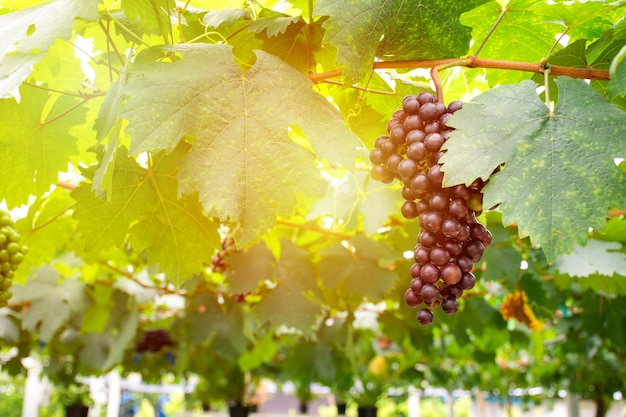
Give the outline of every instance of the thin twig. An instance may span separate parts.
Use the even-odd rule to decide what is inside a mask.
[[[364,91],[370,93],[378,94],[383,95],[397,95],[397,93],[391,91],[387,91],[371,89],[365,87],[361,87],[356,85],[353,85],[349,87],[356,90]],[[337,85],[341,86],[345,85],[341,82],[332,80],[323,80],[322,82],[326,84]]]
[[[502,8],[500,14],[483,40],[481,44],[476,51],[474,55],[474,56],[478,56],[481,51],[485,45],[487,41],[492,35],[499,24],[508,10],[507,8]]]
[[[470,68],[484,68],[512,70],[543,74],[545,68],[543,64],[523,62],[486,59],[478,58],[474,56],[462,59],[455,58],[451,59],[419,60],[395,61],[386,61],[376,62],[372,65],[374,69],[428,68],[458,63],[453,66],[464,66]],[[566,76],[574,78],[597,80],[610,80],[610,75],[608,70],[602,70],[589,67],[583,68],[577,68],[555,65],[550,65],[551,75],[556,76]],[[308,77],[311,81],[316,82],[343,75],[344,70],[343,68],[317,74],[309,74]]]
[[[544,71],[544,84],[545,92],[544,90],[545,98],[545,103],[548,108],[550,112],[550,114],[552,114],[552,110],[549,91],[549,78],[551,70],[549,66],[546,65],[546,67]]]
[[[335,232],[325,229],[307,224],[303,224],[281,220],[276,221],[277,225],[295,228],[314,232],[333,237],[339,239],[343,240],[350,239],[354,236],[351,235]]]
[[[113,47],[113,49],[119,60],[122,65],[122,66],[126,63],[125,62],[124,58],[119,51],[109,32],[109,27],[110,21],[107,21],[107,27],[105,27],[101,20],[97,20],[104,33],[107,39],[107,49],[109,45]],[[109,71],[111,72],[113,69],[110,63],[110,58],[109,60]]]
[[[75,202],[70,205],[55,215],[50,218],[46,221],[36,226],[31,226],[31,228],[30,232],[33,233],[38,231],[42,229],[52,223],[66,213],[75,207],[77,203]]]
[[[547,56],[542,60],[547,61],[552,54],[557,45],[559,44],[561,40],[567,33],[570,29],[569,25],[566,30],[560,35],[558,39],[554,42],[547,55]]]
[[[83,105],[90,100],[91,97],[86,97],[78,103],[70,107],[56,116],[43,122],[42,124],[43,126],[51,124],[65,116]]]
[[[83,98],[84,96],[83,94],[64,91],[54,89],[47,87],[41,86],[27,82],[26,81],[21,84],[31,87],[47,91],[65,95],[74,97]]]
[[[146,284],[142,282],[134,276],[131,272],[123,270],[115,266],[104,260],[100,260],[98,263],[110,269],[120,275],[132,281],[143,288],[156,290],[168,294],[173,294],[182,295],[186,293],[177,290],[173,290],[165,286],[158,286]]]

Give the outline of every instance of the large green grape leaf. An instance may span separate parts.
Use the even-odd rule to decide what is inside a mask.
[[[550,21],[543,16],[534,13],[533,8],[540,1],[534,0],[510,0],[506,6],[504,16],[479,53],[482,58],[528,62],[538,62],[547,55],[555,41],[555,35],[564,31],[563,26],[554,21]],[[474,40],[476,40],[469,53],[475,55],[482,43],[503,10],[503,6],[491,2],[464,14],[461,18],[461,23],[472,27]],[[490,85],[502,84],[518,82],[529,77],[528,73],[517,71],[506,71],[489,69],[487,72]]]
[[[299,330],[306,334],[310,334],[321,313],[321,306],[312,299],[318,296],[319,291],[315,279],[313,267],[307,257],[308,253],[294,245],[289,241],[285,239],[281,243],[281,254],[275,272],[275,277],[276,286],[272,289],[267,291],[254,309],[261,320],[266,320],[274,326],[278,327],[282,325]]]
[[[29,247],[28,256],[18,269],[14,278],[15,282],[25,282],[31,268],[46,264],[58,254],[68,249],[68,245],[70,244],[75,233],[75,221],[71,217],[71,211],[75,204],[68,191],[60,188],[56,188],[44,198],[40,198],[30,205],[27,216],[19,220],[16,224],[16,228],[22,237],[21,243]]]
[[[96,21],[98,0],[53,0],[48,2],[23,9],[0,15],[0,97],[3,97],[22,82],[25,77],[31,72],[32,66],[44,57],[47,50],[54,43],[56,38],[67,39],[71,36],[76,17]]]
[[[555,281],[560,288],[568,288],[573,282],[577,283],[584,289],[591,289],[595,291],[600,291],[606,294],[626,295],[626,255],[620,251],[623,246],[616,242],[606,242],[595,240],[589,240],[585,246],[574,245],[573,253],[559,257],[555,260],[554,268],[558,271],[555,275]]]
[[[121,6],[127,18],[138,26],[144,33],[148,34],[153,33],[162,36],[165,42],[171,41],[170,12],[169,8],[175,5],[167,0],[121,0]]]
[[[575,2],[563,1],[558,3],[539,2],[533,5],[531,9],[534,13],[543,16],[545,20],[558,22],[563,26],[563,30],[567,29],[567,35],[574,39],[581,38],[592,40],[601,36],[603,32],[612,27],[614,22],[619,20],[623,15],[623,11],[624,3],[614,2],[595,1],[585,2]]]
[[[198,293],[192,297],[188,305],[185,319],[186,323],[179,323],[187,326],[187,330],[191,344],[197,344],[212,340],[212,351],[221,356],[236,361],[245,348],[249,341],[244,333],[243,311],[240,305],[229,299],[223,303],[219,303],[215,294],[207,293]]]
[[[269,30],[257,33],[256,37],[263,40],[262,49],[271,54],[279,57],[288,64],[299,71],[305,73],[314,69],[316,64],[315,53],[321,49],[324,32],[322,25],[326,19],[322,18],[312,23],[308,23],[303,19],[299,17],[294,20],[288,20],[290,23],[283,31],[271,36]],[[286,19],[295,19],[293,18],[283,18]]]
[[[15,311],[8,307],[0,308],[0,340],[4,341],[11,345],[15,345],[19,339],[20,333],[20,322],[18,317]]]
[[[481,5],[489,2],[489,0],[470,0],[453,2],[444,0],[404,0],[400,2],[402,6],[395,22],[391,22],[391,33],[385,33],[386,39],[382,40],[382,58],[397,60],[454,58],[462,56],[466,54],[472,38],[472,28],[461,23],[461,15]]]
[[[21,100],[19,104],[12,98],[0,100],[0,165],[3,173],[0,177],[0,195],[7,200],[7,204],[11,207],[27,203],[29,195],[39,196],[48,191],[51,184],[57,183],[59,171],[66,171],[70,157],[77,152],[76,138],[69,133],[70,127],[84,123],[85,112],[83,108],[68,111],[80,101],[76,98],[67,96],[59,97],[50,108],[49,94],[42,90],[24,86],[20,90]]]
[[[131,153],[174,149],[185,135],[190,135],[194,146],[180,163],[180,192],[186,195],[198,192],[204,211],[235,222],[235,236],[245,243],[252,240],[273,225],[277,215],[290,215],[297,193],[316,195],[320,178],[313,162],[314,153],[290,139],[287,128],[294,124],[303,131],[318,159],[324,158],[348,167],[353,165],[359,141],[347,128],[341,116],[324,97],[314,92],[308,79],[279,59],[261,51],[257,51],[257,62],[243,75],[234,59],[228,45],[205,45],[160,46],[147,51],[160,57],[165,52],[178,54],[176,62],[143,62],[136,66],[125,90],[130,97],[122,113],[129,121],[128,129],[131,139]]]
[[[250,350],[245,350],[238,359],[237,363],[243,372],[248,372],[254,369],[257,369],[265,363],[270,362],[275,356],[280,346],[276,340],[274,332],[268,332],[260,338],[254,341]]]
[[[476,177],[487,179],[498,165],[506,162],[505,168],[491,179],[484,189],[484,207],[499,205],[505,224],[517,223],[520,236],[529,236],[534,244],[540,245],[550,263],[561,254],[569,253],[575,243],[582,244],[587,241],[589,228],[603,231],[609,207],[626,207],[626,196],[623,192],[626,182],[626,175],[616,167],[614,159],[626,156],[626,114],[582,81],[562,76],[555,81],[559,90],[559,98],[553,113],[537,98],[534,82],[526,81],[517,85],[498,87],[479,96],[454,115],[450,124],[456,128],[445,145],[448,151],[442,159],[445,184],[471,183]]]
[[[322,257],[318,264],[319,278],[323,284],[324,291],[339,293],[342,301],[348,306],[355,307],[362,303],[365,299],[375,302],[380,301],[393,287],[399,275],[384,263],[394,259],[394,253],[389,247],[366,236],[357,235],[346,245],[339,243],[320,252]]]
[[[338,63],[346,65],[345,78],[348,83],[355,83],[365,78],[371,70],[375,57],[387,58],[395,60],[458,57],[466,54],[471,38],[471,29],[460,22],[460,15],[488,0],[475,0],[459,2],[451,2],[443,0],[380,0],[364,2],[347,2],[340,0],[321,0],[316,5],[315,14],[330,16],[330,20],[325,24],[328,42],[338,48]]]
[[[486,265],[485,271],[481,274],[480,279],[486,281],[496,280],[504,283],[511,289],[515,288],[516,282],[519,272],[520,264],[522,260],[522,256],[511,243],[511,237],[504,227],[500,225],[487,225],[493,236],[493,242],[485,250],[482,260]]]
[[[132,342],[136,334],[140,318],[140,315],[135,302],[131,302],[123,319],[118,324],[118,325],[109,331],[112,341],[106,360],[101,366],[100,369],[107,370],[122,361],[124,354],[124,352]]]
[[[38,333],[40,339],[45,342],[49,341],[64,322],[69,319],[72,313],[85,311],[91,303],[90,299],[85,290],[85,284],[77,279],[70,279],[60,280],[60,274],[49,266],[42,266],[34,272],[33,276],[23,285],[17,285],[13,287],[12,302],[30,302],[31,306],[23,317],[22,324],[25,329]]]
[[[196,199],[191,196],[178,197],[176,174],[178,162],[183,151],[179,150],[168,156],[163,153],[154,156],[148,169],[143,168],[131,158],[127,157],[123,147],[116,154],[115,171],[110,201],[104,201],[91,192],[89,183],[81,185],[71,194],[77,202],[74,216],[79,222],[78,226],[87,254],[98,256],[100,252],[116,246],[127,240],[138,253],[145,249],[150,263],[158,263],[161,271],[165,272],[169,281],[178,285],[202,269],[204,264],[210,264],[213,251],[220,243],[216,225],[206,217]]]
[[[234,294],[243,294],[254,291],[258,286],[259,282],[271,278],[274,267],[274,257],[264,242],[260,242],[250,248],[245,252],[233,252],[228,254],[224,262],[226,266],[225,274],[227,275],[228,291]]]

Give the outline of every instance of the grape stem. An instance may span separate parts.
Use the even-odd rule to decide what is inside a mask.
[[[310,225],[281,220],[277,221],[276,220],[276,224],[285,227],[290,227],[314,232],[333,237],[342,240],[349,239],[353,237],[352,235],[348,235],[313,226]]]
[[[486,44],[486,43],[491,36],[495,31],[495,30],[506,14],[506,13],[510,10],[504,7],[501,10],[499,15],[497,19],[492,26],[475,53],[475,56],[478,56]]]
[[[549,110],[551,115],[553,114],[550,98],[549,89],[549,78],[551,71],[551,70],[550,66],[546,65],[546,67],[544,71],[544,84],[545,92],[544,90],[545,98],[545,103]]]
[[[487,59],[480,58],[472,56],[461,59],[456,58],[448,59],[418,60],[394,61],[382,61],[373,63],[372,69],[428,68],[443,66],[447,68],[454,66],[464,66],[468,68],[484,68],[499,69],[521,71],[543,74],[545,70],[545,65],[541,63],[536,63],[512,61]],[[610,75],[608,70],[602,70],[589,67],[583,68],[575,68],[557,65],[550,65],[550,71],[552,76],[566,76],[574,78],[597,80],[610,80]],[[308,74],[308,78],[315,83],[328,79],[343,75],[344,69],[340,68],[332,71],[316,74]]]

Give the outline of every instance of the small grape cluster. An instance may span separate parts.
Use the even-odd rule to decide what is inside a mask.
[[[136,353],[143,353],[146,351],[155,352],[159,352],[165,347],[170,347],[174,344],[167,329],[150,329],[145,331],[142,338],[136,343],[135,348]]]
[[[236,244],[234,238],[229,235],[222,240],[221,244],[221,248],[212,258],[211,271],[219,273],[224,273],[226,269],[225,259],[232,251],[236,250]]]
[[[13,229],[13,222],[8,212],[0,210],[0,307],[6,306],[8,301],[12,295],[11,288],[13,279],[15,272],[23,260],[28,248],[24,245],[20,245],[20,235]]]
[[[414,251],[415,262],[410,269],[411,283],[405,294],[405,303],[411,307],[426,306],[417,313],[417,321],[423,325],[431,324],[434,317],[431,309],[440,306],[446,314],[455,314],[459,307],[458,299],[464,291],[474,288],[476,278],[472,272],[474,263],[481,259],[485,247],[491,243],[492,235],[476,218],[482,211],[482,188],[486,182],[478,178],[469,186],[462,184],[451,187],[442,187],[443,175],[439,161],[445,151],[441,149],[453,129],[446,124],[452,114],[463,107],[461,101],[452,101],[447,107],[428,91],[415,95],[408,95],[403,99],[402,109],[396,110],[387,124],[388,135],[378,137],[370,154],[372,179],[391,184],[396,178],[403,184],[402,195],[405,201],[401,207],[401,214],[408,219],[419,218],[420,231]]]

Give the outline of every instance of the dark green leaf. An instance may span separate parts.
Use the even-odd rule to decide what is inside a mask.
[[[589,227],[602,231],[609,207],[626,207],[625,195],[620,192],[626,185],[626,175],[615,166],[614,158],[626,154],[626,114],[610,103],[582,81],[561,76],[556,82],[559,89],[559,100],[553,113],[537,98],[534,83],[527,81],[515,86],[505,86],[494,89],[478,97],[456,113],[450,124],[456,128],[445,146],[449,150],[442,158],[445,184],[468,183],[478,176],[486,180],[498,164],[506,162],[505,168],[493,177],[484,189],[484,206],[491,207],[499,204],[506,224],[517,223],[520,236],[529,236],[533,243],[540,245],[549,262],[572,249],[574,243],[586,243]],[[589,141],[593,137],[605,137],[607,141]]]
[[[244,294],[256,290],[260,282],[271,279],[274,268],[275,259],[263,241],[244,252],[233,252],[228,254],[225,260],[228,287],[228,291],[233,294]]]
[[[343,244],[339,243],[321,252],[322,258],[318,263],[319,277],[326,289],[331,293],[336,292],[341,295],[341,301],[352,308],[362,303],[364,299],[374,302],[381,301],[388,292],[393,288],[398,276],[396,272],[389,268],[384,263],[396,256],[389,247],[370,238],[362,235],[357,235],[348,242]]]
[[[276,287],[268,291],[254,308],[261,320],[266,320],[274,326],[284,326],[297,329],[308,335],[313,329],[321,314],[321,308],[315,299],[318,295],[319,290],[315,280],[313,267],[307,257],[308,253],[284,239],[281,243],[281,254],[275,272]]]

